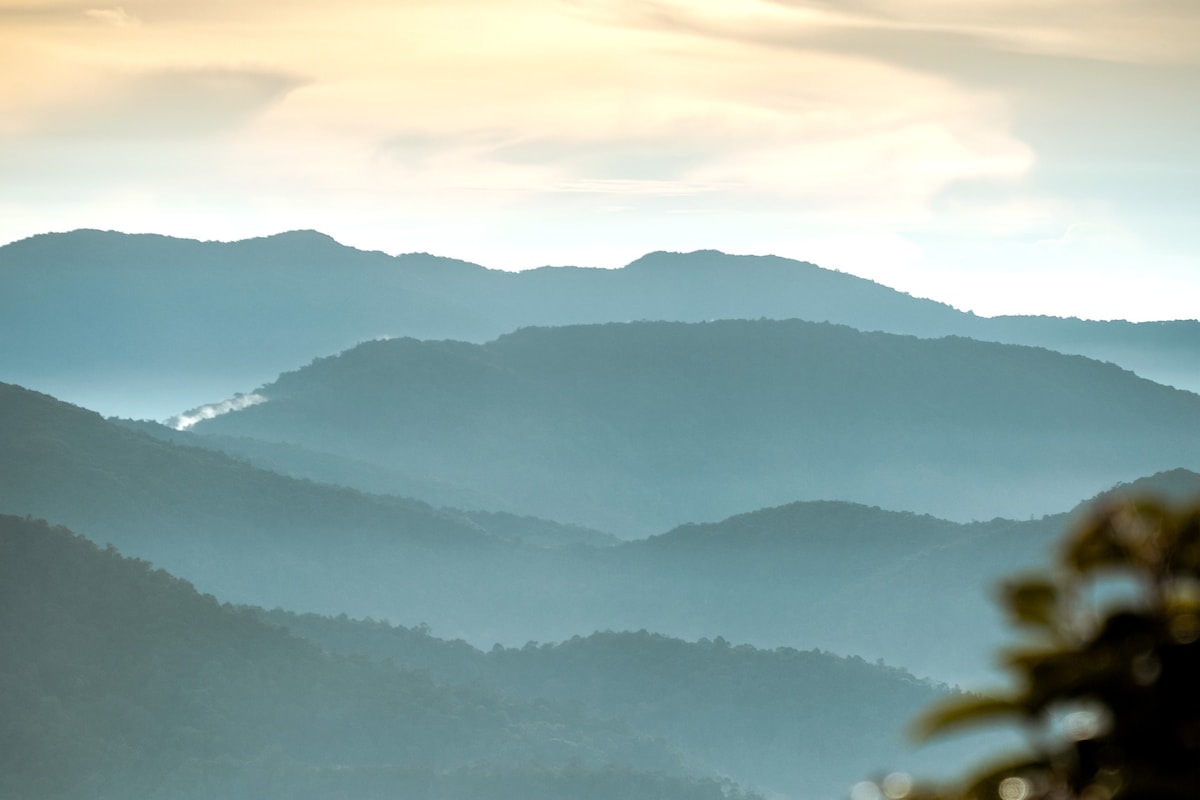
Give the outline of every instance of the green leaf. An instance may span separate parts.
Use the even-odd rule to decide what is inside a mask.
[[[1042,577],[1034,577],[1015,582],[1007,582],[1001,586],[1002,601],[1008,609],[1015,623],[1056,633],[1061,628],[1061,612],[1059,604],[1060,597],[1058,587],[1052,580]]]
[[[1019,703],[1009,698],[971,696],[964,700],[957,700],[945,705],[936,706],[916,720],[913,729],[914,736],[922,741],[952,729],[993,721],[997,717],[1022,715],[1026,713],[1024,707]]]

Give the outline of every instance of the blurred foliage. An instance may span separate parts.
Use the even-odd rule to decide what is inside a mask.
[[[1030,634],[1025,644],[1004,654],[1004,664],[1016,680],[1008,694],[962,700],[934,710],[919,723],[926,736],[981,722],[1012,721],[1028,732],[1029,750],[1025,755],[990,764],[953,789],[939,788],[864,791],[860,783],[854,794],[925,800],[949,798],[1000,798],[1004,800],[1082,799],[1093,800],[1168,800],[1200,797],[1200,504],[1177,506],[1143,498],[1110,503],[1094,512],[1069,533],[1050,572],[1012,581],[1002,587],[1001,598],[1015,624]]]

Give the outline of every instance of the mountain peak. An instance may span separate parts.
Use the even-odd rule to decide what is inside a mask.
[[[771,255],[753,255],[731,254],[716,249],[702,249],[688,252],[672,251],[654,251],[646,254],[628,264],[624,269],[654,269],[675,268],[692,270],[701,269],[722,269],[736,263],[740,266],[800,267],[833,273],[837,271],[823,269],[809,262],[794,260]]]
[[[254,238],[265,240],[295,243],[330,243],[340,245],[334,238],[322,232],[312,229],[297,229]]]

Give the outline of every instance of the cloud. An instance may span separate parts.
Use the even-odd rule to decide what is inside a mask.
[[[466,129],[437,132],[426,130],[406,130],[385,136],[378,145],[378,150],[381,155],[414,167],[426,164],[448,153],[460,155],[487,152],[506,145],[519,135],[512,132],[477,130]]]
[[[127,77],[117,77],[70,102],[61,102],[35,125],[40,134],[55,137],[86,137],[93,140],[118,139],[160,140],[205,138],[240,126],[305,83],[305,79],[287,72],[252,69],[199,68],[154,70]]]
[[[113,27],[130,27],[140,24],[140,20],[126,11],[122,6],[113,8],[98,8],[84,9],[83,14],[88,18]]]
[[[1001,49],[1096,60],[1157,62],[1172,61],[1197,61],[1193,44],[1200,21],[1200,8],[1185,0],[1059,0],[1053,4],[1035,0],[980,0],[968,4],[946,0],[914,0],[902,3],[890,0],[763,0],[779,7],[805,12],[818,8],[840,16],[843,27],[899,33],[932,32],[970,37]]]
[[[534,136],[499,145],[490,150],[487,156],[503,161],[521,164],[535,163],[559,165],[578,178],[614,185],[625,183],[636,185],[640,182],[668,183],[683,177],[688,171],[717,156],[723,143],[715,141],[706,142],[699,136],[686,137],[682,132],[672,132],[656,137],[645,135],[639,137],[575,138]]]
[[[876,187],[885,192],[896,176],[941,162],[944,185],[931,181],[913,201],[952,190],[958,181],[1023,179],[1026,195],[1017,202],[1010,197],[992,209],[998,217],[1033,219],[1054,208],[1062,220],[1097,204],[1118,210],[1130,223],[1158,241],[1182,241],[1185,218],[1200,213],[1200,196],[1185,191],[1200,170],[1200,53],[1193,44],[1200,31],[1200,5],[1172,0],[1071,0],[1050,4],[1028,0],[985,0],[970,4],[933,0],[900,3],[886,0],[769,0],[738,4],[657,2],[645,5],[594,0],[580,4],[593,18],[691,42],[700,37],[719,47],[737,47],[793,69],[798,85],[816,74],[803,65],[820,63],[819,57],[872,63],[892,70],[860,71],[830,107],[839,105],[861,128],[845,131],[846,152],[868,150],[873,120],[891,129],[899,146],[883,161]],[[769,140],[735,155],[743,170],[787,181],[821,173],[824,164],[846,171],[848,185],[861,181],[861,172],[847,167],[877,163],[873,157],[816,159],[813,173],[803,148],[776,150]],[[894,95],[870,104],[856,103],[853,96],[871,83],[889,86]],[[944,100],[924,107],[908,102],[916,91]],[[941,138],[948,157],[930,159],[927,146]],[[963,150],[983,157],[962,159]],[[989,223],[984,230],[1007,226]]]
[[[619,195],[631,199],[639,195],[664,196],[672,196],[689,195],[713,191],[714,186],[703,182],[690,182],[679,180],[627,179],[575,178],[564,182],[560,185],[551,188],[552,192],[597,194],[602,195]]]

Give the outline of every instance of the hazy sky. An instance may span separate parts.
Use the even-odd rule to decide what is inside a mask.
[[[651,2],[608,0],[207,0],[130,0],[119,6],[42,0],[0,0],[0,243],[41,232],[91,227],[224,240],[313,227],[354,246],[391,252],[427,251],[509,269],[559,263],[616,267],[647,251],[708,248],[804,258],[984,314],[1022,312],[1144,319],[1200,316],[1200,3],[1195,0],[706,0]]]

